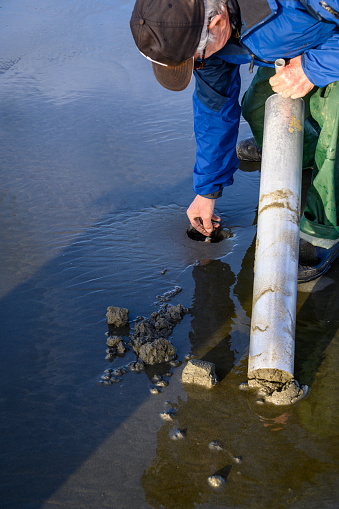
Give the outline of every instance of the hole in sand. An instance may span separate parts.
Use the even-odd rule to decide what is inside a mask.
[[[220,226],[213,231],[210,237],[206,237],[191,226],[186,231],[188,236],[191,240],[204,242],[209,243],[217,243],[229,238],[233,236],[230,230],[224,229]]]

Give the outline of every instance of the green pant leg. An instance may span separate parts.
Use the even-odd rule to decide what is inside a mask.
[[[310,100],[311,115],[320,126],[321,131],[317,145],[311,185],[308,192],[305,210],[301,222],[301,231],[316,237],[328,239],[339,239],[339,233],[339,81],[317,90]]]
[[[247,91],[244,95],[242,101],[242,115],[249,124],[251,128],[254,137],[258,146],[262,148],[263,138],[264,117],[265,107],[265,103],[268,97],[274,93],[269,83],[269,78],[275,74],[275,69],[267,67],[259,67]],[[304,145],[303,156],[303,168],[307,168],[313,166],[315,153],[319,132],[317,124],[310,118],[310,108],[309,103],[311,95],[314,93],[314,88],[311,93],[307,94],[304,98],[305,108]]]
[[[262,147],[263,139],[264,116],[265,112],[265,103],[268,97],[274,93],[268,81],[273,74],[274,76],[275,70],[268,67],[259,67],[248,89],[244,95],[242,101],[242,115],[249,124],[256,142],[259,147]]]

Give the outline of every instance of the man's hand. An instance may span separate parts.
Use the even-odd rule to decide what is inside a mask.
[[[293,99],[304,97],[307,93],[311,91],[314,86],[309,80],[302,69],[301,60],[301,55],[290,60],[288,64],[275,75],[270,78],[269,82],[274,92],[279,93],[285,98],[291,97]]]
[[[187,214],[192,226],[201,233],[206,236],[210,236],[214,229],[219,226],[220,218],[214,214],[215,199],[211,199],[207,198],[197,195],[196,197],[187,210]]]

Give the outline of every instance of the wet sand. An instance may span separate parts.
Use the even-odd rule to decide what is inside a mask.
[[[295,376],[300,383],[310,385],[309,396],[293,407],[258,406],[255,394],[238,390],[246,380],[251,308],[256,214],[260,176],[258,164],[241,165],[232,187],[226,190],[216,209],[233,236],[217,244],[195,242],[187,237],[186,207],[192,199],[191,178],[195,150],[191,103],[192,85],[180,95],[166,91],[155,82],[148,62],[138,56],[127,25],[134,2],[114,4],[107,1],[54,2],[1,0],[0,68],[1,238],[1,450],[0,499],[2,508],[109,507],[113,508],[150,507],[333,508],[338,506],[338,373],[339,345],[338,264],[319,280],[299,287],[297,317]],[[183,290],[169,301],[174,305],[180,303],[190,310],[174,328],[170,339],[177,350],[180,365],[149,366],[145,370],[123,373],[120,382],[105,387],[99,384],[105,369],[124,367],[136,360],[132,350],[110,362],[106,358],[107,306],[129,308],[130,327],[120,332],[125,341],[139,316],[148,317],[161,306],[161,296],[179,286]],[[219,384],[210,390],[180,382],[187,355],[215,364]],[[155,394],[149,393],[156,376],[170,383]],[[241,122],[240,137],[250,135],[247,123]],[[244,89],[252,77],[243,68]],[[207,479],[223,479],[219,488]],[[221,442],[222,448],[209,448],[211,442]],[[164,419],[163,412],[170,412],[174,419]]]

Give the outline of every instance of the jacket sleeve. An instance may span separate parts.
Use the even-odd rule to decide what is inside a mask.
[[[322,22],[333,24],[333,33],[327,40],[315,48],[306,50],[302,57],[302,66],[305,73],[309,80],[315,85],[319,87],[323,87],[331,83],[339,80],[339,17],[339,0],[328,0],[328,2],[321,2],[313,0],[305,0],[301,2],[315,18]],[[321,4],[325,5],[326,9]]]
[[[236,153],[236,147],[241,109],[238,100],[240,88],[240,82],[239,65],[231,64],[220,58],[213,56],[206,60],[206,65],[201,71],[195,71],[196,87],[193,97],[194,127],[196,140],[196,161],[193,172],[193,190],[200,195],[212,195],[216,197],[221,196],[223,187],[233,184],[233,175],[238,167],[238,159]]]

